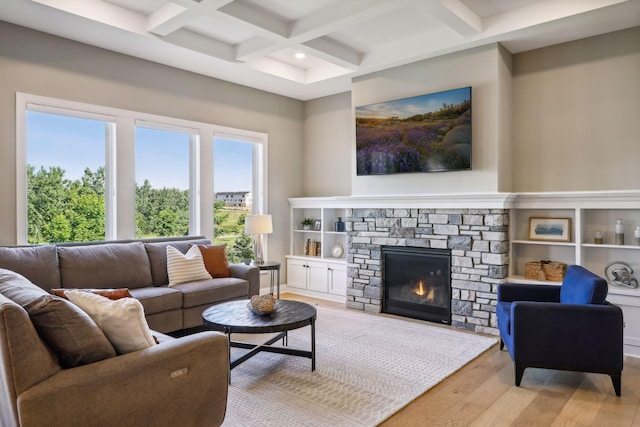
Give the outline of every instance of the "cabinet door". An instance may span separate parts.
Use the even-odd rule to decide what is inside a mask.
[[[287,259],[287,286],[297,288],[306,289],[307,277],[307,272],[306,263],[304,260],[292,259]]]
[[[329,293],[332,294],[344,296],[346,295],[346,282],[347,278],[346,273],[346,266],[338,264],[329,264],[328,271]]]
[[[624,322],[623,338],[624,342],[624,353],[636,357],[640,357],[640,297],[625,295],[619,295],[609,292],[607,299],[610,302],[617,305],[623,310]]]
[[[307,289],[315,291],[327,293],[328,292],[327,273],[327,264],[325,263],[309,261],[307,264]]]

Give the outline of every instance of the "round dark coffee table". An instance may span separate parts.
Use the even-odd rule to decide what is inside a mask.
[[[249,300],[239,300],[218,304],[207,308],[202,314],[204,325],[209,329],[226,333],[231,347],[249,349],[250,351],[237,359],[230,361],[230,370],[262,351],[311,358],[311,370],[315,371],[315,329],[316,309],[312,305],[298,301],[284,300],[278,300],[276,304],[276,310],[269,315],[257,315],[248,308]],[[287,347],[287,331],[311,325],[311,350],[307,351]],[[231,333],[261,334],[277,332],[278,334],[262,344],[257,344],[231,341]],[[285,346],[281,347],[275,347],[271,345],[282,338]]]

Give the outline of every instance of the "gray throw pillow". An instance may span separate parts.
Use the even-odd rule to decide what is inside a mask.
[[[26,310],[33,324],[41,338],[56,354],[62,367],[69,368],[102,360],[117,355],[113,347],[97,324],[82,310],[68,301],[52,295],[35,285],[19,274],[8,270],[0,269],[0,293],[21,306]]]
[[[115,350],[98,325],[82,310],[67,300],[51,295],[40,295],[24,307],[40,336],[58,356],[60,364],[63,368],[70,368],[99,361],[116,355]]]

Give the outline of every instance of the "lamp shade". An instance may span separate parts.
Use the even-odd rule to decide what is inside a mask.
[[[269,234],[273,232],[272,219],[271,215],[251,215],[245,217],[245,233],[250,234]]]

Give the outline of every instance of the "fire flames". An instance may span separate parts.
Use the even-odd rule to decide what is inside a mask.
[[[415,291],[416,294],[421,297],[425,297],[421,299],[423,299],[431,303],[434,299],[434,289],[430,286],[428,291],[426,291],[422,280],[420,280],[417,288]]]

